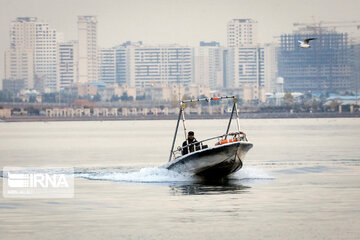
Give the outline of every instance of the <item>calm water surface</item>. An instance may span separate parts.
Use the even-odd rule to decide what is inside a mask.
[[[271,119],[265,120],[241,120],[241,126],[254,146],[248,154],[242,170],[222,182],[202,182],[190,176],[177,174],[158,167],[166,163],[176,121],[61,122],[35,123],[0,123],[0,167],[11,166],[47,166],[75,168],[75,199],[11,199],[0,197],[0,239],[200,239],[360,239],[360,119]],[[227,120],[194,120],[188,122],[188,129],[194,130],[197,138],[201,139],[224,133]],[[177,146],[184,136],[180,131]],[[2,180],[0,176],[0,187],[2,192]]]

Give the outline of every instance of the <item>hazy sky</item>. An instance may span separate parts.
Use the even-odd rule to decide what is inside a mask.
[[[65,40],[72,40],[77,38],[77,15],[96,15],[98,19],[98,33],[99,47],[109,47],[127,40],[137,41],[141,40],[147,43],[177,43],[197,46],[201,40],[208,41],[219,41],[222,45],[226,45],[226,25],[229,20],[235,18],[251,18],[259,22],[259,37],[261,42],[272,42],[274,36],[293,31],[293,22],[313,22],[312,16],[317,20],[331,20],[335,21],[350,20],[360,20],[360,0],[217,0],[0,0],[0,50],[2,54],[9,44],[9,32],[10,22],[17,17],[22,16],[37,17],[49,23],[51,27],[56,28],[59,32],[63,32]],[[3,67],[3,57],[0,57],[0,62]],[[0,69],[2,76],[3,68]]]

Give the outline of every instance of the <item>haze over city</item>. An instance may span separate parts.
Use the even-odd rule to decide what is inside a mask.
[[[343,1],[329,0],[310,0],[296,1],[292,0],[266,1],[257,0],[251,1],[226,0],[222,1],[206,0],[189,1],[159,0],[147,1],[141,0],[125,1],[107,0],[103,1],[85,0],[72,1],[68,0],[56,0],[52,1],[42,0],[27,1],[23,0],[0,0],[0,30],[1,34],[0,43],[0,52],[4,52],[9,45],[9,39],[10,23],[18,17],[36,17],[48,23],[59,32],[63,33],[65,40],[77,40],[77,15],[96,15],[98,20],[98,37],[100,47],[110,47],[128,40],[135,41],[141,41],[152,44],[163,43],[176,43],[193,46],[197,46],[200,41],[217,41],[226,46],[226,23],[233,18],[251,18],[259,22],[259,41],[263,43],[275,41],[273,37],[293,30],[293,22],[308,22],[324,20],[347,21],[355,20],[358,16],[358,10],[360,6],[360,1],[354,0]],[[1,72],[3,78],[3,58],[0,58]]]

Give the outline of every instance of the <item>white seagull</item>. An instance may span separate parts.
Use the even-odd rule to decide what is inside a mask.
[[[315,40],[317,38],[309,38],[307,39],[303,40],[305,41],[297,41],[300,43],[299,46],[299,47],[304,48],[309,48],[311,47],[309,43],[311,40]]]

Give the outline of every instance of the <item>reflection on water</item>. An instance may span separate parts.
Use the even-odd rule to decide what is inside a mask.
[[[209,180],[204,180],[191,184],[187,184],[179,185],[175,184],[170,186],[170,193],[173,195],[207,195],[230,194],[237,194],[244,193],[248,192],[251,187],[243,185],[237,182],[231,180],[226,178],[211,181]]]

